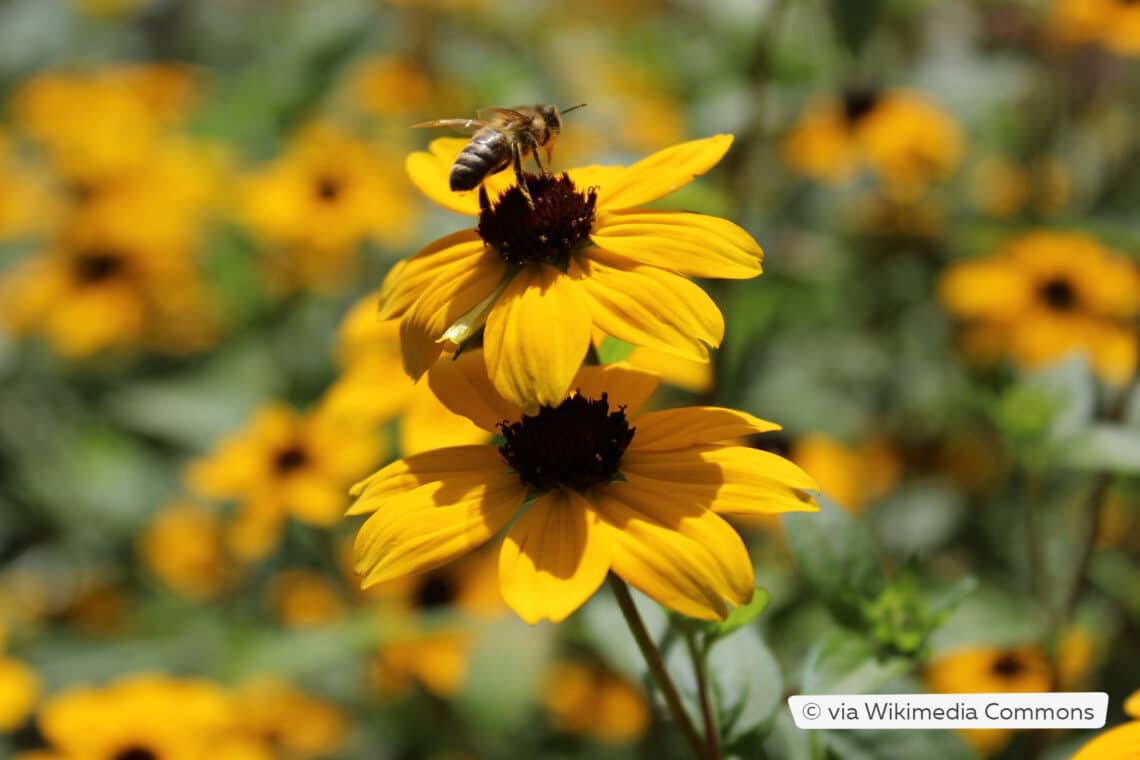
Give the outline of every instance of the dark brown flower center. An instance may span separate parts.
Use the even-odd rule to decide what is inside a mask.
[[[113,755],[112,760],[158,760],[159,756],[152,750],[139,745],[133,745],[117,752]]]
[[[287,474],[303,467],[308,463],[309,459],[307,452],[299,445],[294,444],[277,452],[274,458],[274,468],[280,474]]]
[[[343,182],[337,177],[330,175],[320,175],[316,180],[314,187],[314,192],[317,198],[321,201],[332,203],[342,196],[344,187]]]
[[[574,248],[588,236],[595,219],[596,189],[578,190],[566,173],[556,176],[547,175],[539,176],[526,174],[526,182],[533,201],[533,208],[519,187],[509,188],[492,206],[484,188],[480,188],[480,211],[478,231],[485,242],[494,248],[507,263],[517,266],[533,263],[548,263],[564,269]]]
[[[413,602],[416,609],[429,610],[447,606],[453,602],[457,595],[457,588],[450,578],[438,572],[432,572],[422,578],[416,588]]]
[[[1055,278],[1044,283],[1040,289],[1041,297],[1050,308],[1059,311],[1067,311],[1073,309],[1077,304],[1077,293],[1070,282],[1062,278]]]
[[[112,249],[96,248],[80,252],[73,262],[73,270],[76,280],[81,283],[88,284],[98,283],[117,277],[124,272],[126,263],[124,255],[120,252]]]
[[[842,96],[842,106],[845,119],[849,125],[854,125],[872,112],[881,101],[879,93],[874,90],[865,88],[856,88],[844,92]]]
[[[1026,670],[1026,664],[1022,658],[1015,652],[1006,652],[997,658],[992,664],[991,669],[993,674],[1002,678],[1009,679],[1015,678]]]
[[[624,405],[611,413],[606,393],[599,399],[591,399],[575,394],[556,407],[542,407],[535,416],[524,415],[520,421],[514,423],[502,422],[499,426],[505,441],[498,449],[508,464],[526,486],[543,491],[561,487],[584,491],[594,485],[614,481],[622,458],[636,431],[627,422]]]

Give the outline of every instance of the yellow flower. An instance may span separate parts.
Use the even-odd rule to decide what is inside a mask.
[[[188,250],[166,237],[153,235],[145,224],[128,223],[127,218],[100,214],[83,214],[67,227],[54,248],[25,260],[0,279],[0,317],[15,334],[43,333],[62,356],[84,357],[105,349],[143,345],[166,352],[193,351],[207,346],[217,335],[217,319]]]
[[[543,694],[544,704],[561,730],[590,735],[605,742],[624,743],[636,740],[646,731],[650,716],[649,708],[644,696],[638,688],[608,668],[597,664],[591,665],[575,662],[557,663],[551,668]]]
[[[466,623],[499,615],[505,610],[498,588],[494,556],[487,552],[478,552],[453,564],[410,576],[405,576],[375,586],[370,590],[380,601],[380,610],[385,626],[384,641],[373,663],[372,678],[377,690],[388,696],[398,695],[408,690],[414,680],[438,697],[452,697],[462,686],[467,674],[470,649],[474,643],[474,634]],[[456,621],[442,625],[434,619],[442,612],[458,613]]]
[[[353,74],[350,85],[350,95],[370,115],[408,120],[432,114],[449,105],[453,106],[464,93],[432,77],[414,58],[397,55],[383,55],[369,58],[362,62]]]
[[[939,693],[996,693],[1049,691],[1052,682],[1049,666],[1042,651],[1035,647],[1024,646],[1011,648],[972,647],[954,650],[945,654],[932,663],[926,674],[927,683],[931,691]],[[960,733],[981,754],[992,754],[1001,749],[1013,737],[1010,729],[965,729]]]
[[[1069,43],[1095,43],[1121,56],[1140,56],[1140,7],[1130,0],[1054,0],[1052,8],[1052,27],[1058,38]]]
[[[335,754],[339,752],[348,729],[348,718],[336,705],[312,696],[277,678],[268,676],[249,680],[235,689],[236,719],[240,732],[282,756],[299,760]]]
[[[148,64],[113,68],[84,73],[48,72],[29,79],[12,95],[11,110],[15,124],[44,148],[60,171],[69,177],[91,179],[145,163],[149,147],[187,114],[195,93],[195,85],[188,68],[173,64]]]
[[[223,690],[209,682],[193,679],[176,679],[161,675],[143,674],[126,677],[106,687],[72,687],[50,699],[39,712],[40,730],[53,750],[72,760],[196,760],[215,756],[214,752],[224,741],[233,724],[232,703]]]
[[[24,724],[37,704],[41,689],[40,680],[34,671],[27,665],[17,660],[0,655],[0,734],[13,732]]]
[[[373,432],[342,425],[319,413],[300,414],[283,405],[273,404],[262,408],[245,429],[222,441],[212,454],[191,464],[187,476],[193,488],[208,497],[238,500],[241,509],[232,539],[234,552],[244,558],[258,558],[271,549],[287,516],[291,515],[308,525],[327,526],[336,523],[344,509],[347,485],[377,463],[384,451]]]
[[[240,193],[239,216],[264,242],[269,254],[268,267],[276,285],[285,290],[308,286],[330,286],[340,284],[351,273],[360,244],[371,239],[393,244],[404,241],[415,225],[415,209],[409,191],[402,187],[397,160],[332,123],[319,122],[308,125],[275,161],[246,179]]]
[[[320,403],[322,412],[337,420],[366,427],[379,425],[395,418],[399,419],[399,450],[403,456],[444,446],[486,442],[489,435],[465,418],[451,412],[436,398],[426,383],[414,383],[402,370],[398,324],[393,321],[380,321],[377,314],[378,296],[374,294],[360,300],[350,311],[340,327],[338,356],[343,370],[335,383],[327,389]]]
[[[805,470],[819,483],[821,491],[851,511],[857,513],[868,503],[882,497],[891,490],[900,477],[901,463],[896,453],[884,441],[868,441],[855,448],[824,435],[809,435],[797,440],[793,446],[789,458]]]
[[[931,183],[946,178],[957,168],[962,152],[962,135],[951,117],[916,93],[903,90],[851,90],[838,99],[827,100],[810,107],[783,144],[784,159],[794,170],[812,178],[835,184],[848,181],[861,169],[869,169],[878,176],[888,194],[899,201],[913,201],[923,195]]]
[[[194,599],[208,599],[216,595],[224,586],[231,571],[222,523],[214,513],[199,505],[189,501],[168,504],[156,514],[143,533],[139,546],[141,558],[146,567],[170,589]]]
[[[1087,235],[1076,233],[1034,232],[1011,241],[994,256],[955,263],[943,274],[939,293],[944,306],[956,316],[974,322],[971,331],[981,329],[986,353],[1012,355],[1023,367],[1036,368],[1076,351],[1086,351],[1097,374],[1110,383],[1126,383],[1137,366],[1138,341],[1135,329],[1126,323],[1140,314],[1140,273],[1133,262]]]
[[[493,386],[506,398],[528,410],[560,403],[589,348],[593,328],[626,342],[705,362],[710,348],[721,344],[724,320],[715,303],[687,277],[751,278],[761,273],[761,249],[745,230],[725,220],[699,214],[645,209],[640,206],[676,190],[717,163],[732,143],[728,134],[672,146],[628,167],[588,167],[527,180],[536,207],[531,209],[509,170],[489,178],[478,192],[452,193],[447,173],[465,141],[444,138],[432,142],[430,153],[412,153],[406,165],[414,183],[434,200],[449,209],[479,217],[478,228],[455,233],[435,242],[392,270],[382,286],[382,318],[400,318],[405,371],[417,379],[437,360],[446,346],[463,343],[485,325],[483,343]]]
[[[345,603],[337,586],[327,577],[317,572],[301,569],[290,569],[276,574],[271,583],[271,594],[276,614],[285,626],[292,628],[302,628],[323,625],[342,617],[345,610]]]
[[[356,570],[367,586],[437,567],[473,550],[511,524],[499,554],[499,583],[505,602],[528,622],[563,620],[592,595],[611,570],[666,607],[702,620],[724,618],[730,605],[746,604],[753,593],[753,566],[741,538],[721,516],[814,510],[814,481],[795,465],[772,454],[730,443],[743,436],[775,430],[779,426],[733,410],[703,407],[635,414],[658,384],[655,376],[620,367],[584,367],[572,382],[574,393],[529,415],[493,392],[485,370],[482,351],[471,351],[433,368],[428,381],[444,403],[489,431],[500,429],[504,444],[458,447],[427,452],[395,462],[353,488],[358,500],[348,514],[370,514],[356,540]]]
[[[55,210],[52,196],[49,190],[48,178],[21,160],[4,133],[0,131],[0,241],[17,239],[41,232],[47,228]]]
[[[1137,760],[1137,749],[1140,745],[1140,689],[1127,699],[1124,704],[1124,712],[1133,720],[1114,727],[1100,734],[1084,745],[1077,753],[1072,756],[1071,760]]]

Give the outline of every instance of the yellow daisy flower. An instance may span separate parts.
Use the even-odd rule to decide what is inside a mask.
[[[554,665],[548,674],[542,700],[560,730],[592,736],[604,742],[627,743],[638,739],[648,727],[650,712],[646,699],[641,690],[618,674],[600,664],[577,662],[562,662]]]
[[[18,729],[26,722],[39,700],[41,689],[40,679],[33,669],[24,663],[4,655],[7,632],[4,621],[0,619],[0,734],[10,733]]]
[[[415,225],[415,208],[409,191],[400,186],[397,160],[331,122],[317,122],[306,126],[275,161],[247,178],[239,193],[239,216],[264,243],[269,257],[268,267],[276,285],[285,290],[308,286],[340,285],[351,272],[360,245],[368,239],[397,244],[405,240]]]
[[[972,647],[953,650],[936,659],[926,671],[926,683],[933,693],[996,693],[1049,691],[1052,682],[1049,665],[1042,650],[1031,646],[1008,648]],[[1013,734],[1011,729],[964,729],[960,733],[973,748],[983,754],[995,753],[1008,743]]]
[[[1138,340],[1135,328],[1127,323],[1140,315],[1140,273],[1133,262],[1087,235],[1078,233],[1034,232],[1011,241],[994,256],[955,263],[944,274],[940,283],[940,298],[951,314],[973,322],[966,335],[979,359],[1011,354],[1023,367],[1036,368],[1076,351],[1086,351],[1097,374],[1110,383],[1126,383],[1137,367]]]
[[[194,599],[208,599],[217,595],[224,587],[232,571],[226,546],[222,521],[211,511],[191,501],[181,501],[164,506],[152,519],[140,538],[139,551],[142,562],[161,582],[175,592]]]
[[[444,403],[489,431],[500,430],[504,444],[456,447],[411,456],[387,466],[352,489],[357,500],[348,514],[372,514],[357,533],[355,567],[365,587],[439,566],[472,551],[511,524],[499,554],[499,583],[505,602],[527,622],[562,621],[590,597],[611,570],[664,606],[699,619],[721,619],[731,605],[747,604],[753,593],[753,566],[741,538],[721,516],[815,510],[813,480],[792,463],[770,453],[731,443],[742,436],[779,429],[775,425],[742,412],[704,407],[635,414],[658,385],[655,376],[625,368],[586,366],[572,380],[573,393],[528,415],[492,390],[481,351],[471,351],[433,368],[428,381]]]
[[[867,504],[875,501],[888,493],[900,479],[902,464],[898,455],[885,441],[869,440],[858,446],[850,446],[828,436],[817,434],[805,436],[795,441],[788,457],[804,469],[819,483],[821,491],[852,512],[857,513]]]
[[[274,576],[270,584],[272,604],[277,616],[286,627],[303,628],[325,625],[344,616],[346,605],[339,587],[326,576],[318,572],[299,568],[284,570]]]
[[[1140,6],[1131,0],[1054,0],[1051,15],[1052,27],[1058,38],[1068,43],[1096,43],[1121,56],[1140,56]]]
[[[291,515],[310,525],[329,526],[338,520],[345,506],[347,485],[377,463],[384,452],[374,433],[343,425],[319,413],[301,414],[281,404],[272,404],[262,408],[245,429],[222,441],[213,453],[193,463],[186,474],[193,489],[207,497],[239,500],[241,510],[231,538],[236,555],[249,559],[263,556],[275,543],[285,519]]]
[[[382,318],[399,318],[405,370],[418,379],[448,347],[464,343],[482,328],[487,367],[495,388],[507,399],[529,410],[560,404],[589,348],[593,327],[629,343],[704,362],[723,338],[724,322],[716,303],[688,277],[749,278],[761,273],[762,250],[745,230],[726,220],[700,214],[646,209],[640,206],[672,192],[716,165],[733,141],[728,134],[675,145],[625,168],[593,166],[527,180],[535,208],[514,185],[513,171],[491,176],[477,192],[452,193],[447,176],[464,139],[435,139],[429,151],[410,154],[406,165],[413,182],[438,204],[479,218],[478,227],[448,235],[395,267],[382,284]]]
[[[384,641],[373,662],[372,679],[377,689],[387,697],[405,693],[415,681],[440,698],[454,696],[464,684],[468,672],[469,654],[476,637],[467,622],[492,618],[505,612],[505,608],[498,586],[495,558],[489,552],[478,552],[455,563],[410,576],[400,577],[373,587],[369,592],[377,597],[385,632]],[[442,612],[455,612],[458,620],[442,625],[435,618]]]
[[[39,713],[40,730],[51,748],[65,757],[86,760],[197,760],[213,756],[224,745],[233,726],[232,702],[221,688],[204,680],[171,678],[163,675],[144,674],[130,676],[104,687],[72,687],[50,699]]]
[[[373,427],[394,419],[399,419],[398,441],[400,454],[407,455],[445,446],[487,442],[489,435],[465,418],[451,412],[436,397],[425,383],[415,383],[403,371],[400,352],[399,325],[394,321],[381,321],[377,316],[378,295],[372,294],[355,304],[340,326],[338,358],[343,369],[339,377],[326,391],[320,403],[321,412],[349,424]]]
[[[847,92],[840,98],[823,101],[809,108],[783,143],[784,160],[796,171],[818,180],[835,184],[847,182],[861,169],[870,169],[878,176],[888,194],[899,201],[913,201],[922,196],[932,182],[946,178],[958,167],[963,148],[960,129],[951,117],[917,93],[904,90],[877,90],[860,89]]]
[[[0,317],[15,335],[43,333],[59,353],[68,357],[84,357],[105,349],[144,345],[167,353],[201,350],[216,338],[219,320],[188,250],[166,237],[152,235],[145,225],[124,224],[125,218],[100,215],[83,215],[62,232],[61,239],[47,251],[24,260],[0,278]]]

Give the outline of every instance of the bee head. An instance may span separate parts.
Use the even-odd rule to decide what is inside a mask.
[[[544,105],[539,107],[538,111],[545,124],[547,140],[553,139],[559,135],[562,125],[562,115],[568,112],[584,106],[586,104],[582,103],[566,109],[560,113],[559,109],[555,106]]]

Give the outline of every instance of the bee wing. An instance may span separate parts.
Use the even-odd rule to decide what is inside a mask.
[[[477,116],[481,119],[491,122],[499,121],[507,126],[527,122],[531,117],[519,110],[506,108],[484,108],[477,111]]]
[[[483,127],[488,126],[488,122],[477,119],[469,119],[456,118],[452,119],[443,119],[423,122],[412,125],[413,128],[446,128],[475,131]]]

